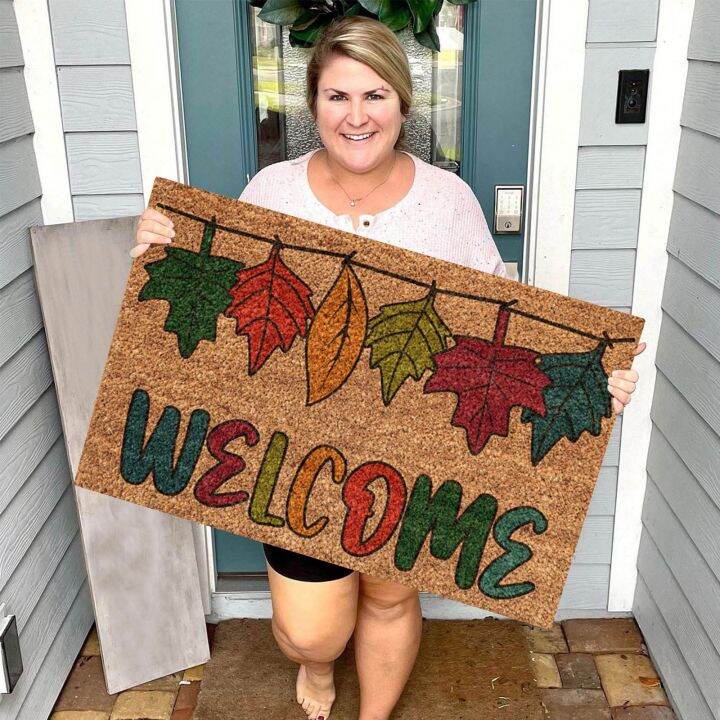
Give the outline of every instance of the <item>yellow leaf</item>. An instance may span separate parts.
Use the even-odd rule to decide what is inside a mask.
[[[360,283],[350,264],[345,262],[336,280],[317,310],[309,331],[306,347],[307,389],[307,405],[312,404],[326,398],[342,386],[353,370],[362,352],[368,321],[367,303]]]

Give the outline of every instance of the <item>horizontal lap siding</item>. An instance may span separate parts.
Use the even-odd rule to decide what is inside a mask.
[[[22,49],[12,1],[0,0],[0,604],[5,604],[5,613],[16,615],[24,670],[12,694],[0,696],[0,720],[47,718],[92,623],[93,617],[80,538],[79,524],[32,265],[29,227],[43,224],[40,183],[33,143],[34,128],[25,82]]]
[[[632,302],[638,229],[648,125],[618,125],[614,123],[617,71],[621,67],[652,67],[659,0],[639,0],[629,3],[618,0],[590,0],[577,167],[569,287],[569,295],[621,311],[629,312]],[[561,616],[602,614],[607,612],[622,416],[616,420],[587,516],[584,523],[560,606]]]
[[[144,204],[125,13],[123,0],[49,0],[62,120],[65,136],[73,211],[76,220],[84,220],[136,215],[142,212]]]
[[[720,607],[720,474],[720,228],[720,49],[716,40],[720,33],[720,5],[712,0],[696,0],[688,56],[689,63],[681,121],[681,137],[674,184],[674,202],[667,246],[668,264],[662,300],[663,313],[656,359],[657,378],[651,413],[652,429],[647,466],[648,482],[642,517],[643,524],[638,565],[639,578],[633,608],[680,720],[714,720],[720,717]]]

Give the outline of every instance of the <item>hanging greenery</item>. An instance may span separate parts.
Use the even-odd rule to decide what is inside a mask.
[[[360,15],[377,19],[396,33],[410,26],[419,44],[436,51],[441,50],[435,24],[435,19],[442,7],[444,0],[248,0],[252,6],[262,8],[259,14],[260,19],[270,23],[289,27],[289,42],[294,47],[312,47],[329,22],[339,17]],[[465,5],[476,0],[446,0],[455,5]]]

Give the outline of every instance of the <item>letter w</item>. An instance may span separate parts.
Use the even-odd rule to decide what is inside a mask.
[[[462,589],[468,589],[475,583],[483,550],[498,507],[497,500],[490,494],[480,494],[458,518],[462,497],[462,487],[457,481],[447,480],[432,496],[432,481],[427,475],[419,475],[415,484],[404,517],[395,552],[395,564],[398,569],[407,571],[413,568],[426,537],[431,533],[430,554],[439,559],[448,559],[462,542],[462,546],[455,574],[456,585]]]
[[[121,454],[121,475],[130,484],[141,484],[152,471],[155,488],[164,495],[176,495],[185,489],[192,475],[204,443],[210,419],[209,413],[201,409],[194,410],[191,414],[182,449],[177,464],[173,469],[173,459],[180,423],[180,412],[175,406],[166,406],[144,449],[143,445],[149,414],[149,397],[146,391],[137,388],[133,393],[128,411]]]

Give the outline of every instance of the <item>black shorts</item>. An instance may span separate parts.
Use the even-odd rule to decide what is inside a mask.
[[[319,582],[339,579],[350,575],[353,570],[288,550],[263,543],[263,550],[268,563],[276,572],[288,578],[308,582]]]

